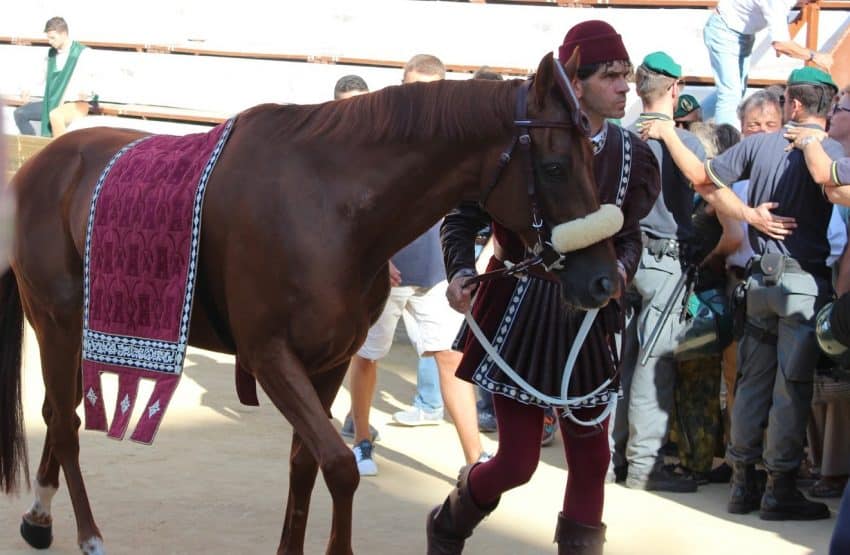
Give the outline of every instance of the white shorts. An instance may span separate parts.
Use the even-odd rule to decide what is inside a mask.
[[[375,361],[386,356],[392,345],[399,317],[403,317],[409,338],[420,356],[426,353],[450,350],[463,320],[463,315],[451,308],[446,297],[447,282],[444,280],[429,289],[416,286],[392,287],[384,309],[377,321],[371,327],[364,343],[357,354],[363,358]]]

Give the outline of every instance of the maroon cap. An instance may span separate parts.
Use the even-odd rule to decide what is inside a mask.
[[[562,44],[559,48],[559,60],[563,63],[567,62],[577,46],[580,46],[580,65],[585,65],[622,60],[629,61],[629,55],[623,43],[621,35],[609,24],[600,20],[589,20],[573,26],[566,35]]]

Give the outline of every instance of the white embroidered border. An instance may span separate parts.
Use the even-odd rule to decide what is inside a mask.
[[[622,207],[628,188],[630,178],[631,162],[632,153],[630,132],[622,129],[621,133],[623,138],[621,175],[620,182],[615,202],[618,207]]]
[[[531,404],[545,407],[549,405],[535,396],[529,394],[511,382],[507,383],[497,381],[489,377],[489,372],[496,368],[495,362],[488,354],[481,361],[473,374],[473,380],[480,386],[488,391],[501,394],[507,396],[525,404]],[[517,284],[507,309],[498,328],[496,336],[492,342],[493,346],[501,353],[501,349],[512,327],[513,318],[523,301],[528,287],[528,277],[524,276]],[[622,129],[622,158],[621,173],[615,202],[618,207],[622,207],[628,188],[631,170],[632,147],[630,133]],[[580,408],[587,408],[607,404],[614,389],[609,389],[582,403]],[[608,134],[604,133],[600,151]],[[618,397],[623,395],[617,390]],[[613,356],[608,345],[609,354]]]
[[[489,373],[497,368],[494,360],[487,354],[482,360],[474,371],[472,379],[478,385],[490,392],[503,395],[525,404],[546,407],[551,406],[537,397],[526,392],[511,381],[505,382],[498,381],[490,377]],[[500,323],[495,337],[492,341],[493,346],[500,352],[513,326],[514,319],[524,299],[530,284],[528,282],[530,278],[523,276],[516,285],[507,309]],[[606,404],[610,401],[611,395],[623,396],[619,391],[612,388],[603,391],[574,408],[589,408]]]
[[[96,362],[101,362],[146,370],[151,370],[178,375],[182,370],[188,338],[197,272],[203,201],[208,180],[232,129],[234,119],[229,119],[202,172],[195,196],[192,218],[192,226],[188,268],[178,341],[172,342],[108,334],[94,331],[89,328],[90,284],[90,254],[93,224],[95,217],[97,201],[107,175],[118,159],[130,149],[150,137],[143,137],[124,147],[114,155],[103,171],[97,183],[92,197],[85,241],[84,286],[83,359]]]

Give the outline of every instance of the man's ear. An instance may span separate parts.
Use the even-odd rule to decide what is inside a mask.
[[[580,101],[583,97],[583,81],[575,77],[570,81],[576,94],[576,98]]]

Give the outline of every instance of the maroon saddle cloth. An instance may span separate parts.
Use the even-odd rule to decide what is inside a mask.
[[[154,390],[130,439],[151,444],[178,383],[185,357],[197,270],[203,200],[207,183],[234,123],[231,119],[208,132],[183,136],[156,135],[143,138],[126,146],[114,156],[102,173],[93,193],[87,230],[84,267],[83,388],[86,428],[107,431],[107,425],[100,376],[104,371],[118,374],[118,393],[114,416],[108,431],[110,437],[122,440],[132,414],[139,382],[142,378],[154,380]]]

